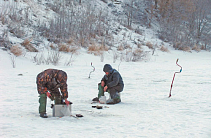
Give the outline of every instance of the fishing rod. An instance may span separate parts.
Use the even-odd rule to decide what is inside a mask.
[[[176,73],[181,73],[182,72],[182,68],[178,63],[178,61],[179,59],[176,60],[176,66],[177,64],[180,68],[180,71],[179,72],[175,72],[173,78],[171,85],[169,96],[170,99],[171,96],[171,92],[173,84],[173,83]]]
[[[93,66],[93,70],[89,73],[89,77],[87,78],[90,78],[91,73],[95,71],[95,67],[92,65],[92,61],[91,64],[92,68]]]

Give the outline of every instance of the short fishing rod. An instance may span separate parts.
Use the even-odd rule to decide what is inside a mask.
[[[175,72],[173,78],[171,85],[169,96],[170,99],[171,96],[171,92],[173,85],[173,83],[176,73],[181,73],[182,72],[182,68],[178,63],[178,61],[179,59],[176,60],[176,65],[177,65],[180,67],[180,71],[179,72]]]
[[[89,73],[89,77],[87,78],[90,78],[91,73],[95,71],[95,67],[92,65],[92,61],[91,64],[92,68],[93,66],[93,70]]]

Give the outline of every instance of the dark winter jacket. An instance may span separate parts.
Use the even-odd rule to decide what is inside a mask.
[[[60,90],[62,94],[63,98],[68,98],[67,83],[66,84],[67,80],[67,76],[66,72],[62,71],[63,70],[52,69],[48,69],[42,72],[37,75],[37,82],[36,80],[37,85],[37,89],[39,94],[42,94],[47,92],[48,91],[53,92],[51,93],[55,92],[59,92],[60,91],[56,91],[54,90],[60,88]]]
[[[103,70],[105,72],[109,72],[109,75],[108,76],[106,75],[105,74],[101,81],[104,81],[106,86],[108,87],[108,89],[116,86],[120,86],[122,88],[121,91],[123,90],[124,85],[123,80],[120,74],[117,70],[112,68],[110,64],[105,64]]]

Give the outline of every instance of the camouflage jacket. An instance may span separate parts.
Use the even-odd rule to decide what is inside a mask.
[[[58,89],[59,87],[62,94],[63,98],[68,98],[67,83],[67,76],[66,72],[62,71],[63,70],[52,69],[48,69],[42,72],[37,75],[37,81],[36,79],[38,93],[40,94],[47,93],[45,92],[50,91],[51,93],[55,92],[59,92]]]

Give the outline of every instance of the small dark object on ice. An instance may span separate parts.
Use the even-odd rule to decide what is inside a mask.
[[[102,109],[102,106],[96,106],[97,109]]]
[[[76,114],[76,117],[82,117],[84,116],[80,114]]]
[[[92,106],[92,108],[102,109],[104,107],[100,106],[96,105],[98,106]]]

